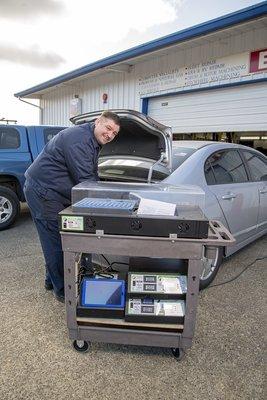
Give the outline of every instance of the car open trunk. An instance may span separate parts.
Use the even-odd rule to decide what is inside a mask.
[[[130,110],[109,110],[119,115],[121,122],[121,126],[119,134],[113,141],[105,145],[101,150],[99,158],[99,175],[101,180],[116,181],[124,181],[146,182],[152,180],[160,181],[170,174],[171,168],[172,136],[171,129],[136,111]],[[79,124],[89,122],[93,123],[95,119],[101,115],[101,112],[93,112],[75,117],[70,120],[74,123]]]

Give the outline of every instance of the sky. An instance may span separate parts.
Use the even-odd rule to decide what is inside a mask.
[[[14,93],[24,90],[82,66],[141,44],[218,17],[261,2],[254,0],[134,0],[0,0],[0,118],[17,120],[18,124],[38,124],[39,120],[38,108],[23,103],[14,97]],[[26,100],[38,105],[38,101]]]

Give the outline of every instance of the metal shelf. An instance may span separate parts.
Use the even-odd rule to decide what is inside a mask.
[[[103,233],[93,234],[66,232],[62,231],[61,235],[64,258],[65,296],[67,319],[67,323],[70,339],[77,341],[91,341],[151,346],[167,347],[184,350],[191,346],[195,327],[199,287],[199,279],[202,265],[201,261],[204,251],[209,252],[209,256],[215,256],[216,248],[234,243],[234,239],[221,223],[216,221],[211,221],[209,225],[209,237],[205,239],[186,239],[173,237],[168,238],[112,235],[107,235]],[[186,306],[185,311],[184,324],[154,324],[132,323],[117,319],[76,317],[77,299],[77,279],[79,270],[78,261],[81,252],[86,253],[92,253],[134,256],[143,257],[153,257],[183,259],[188,259]]]

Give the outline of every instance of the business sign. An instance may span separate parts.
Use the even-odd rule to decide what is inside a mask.
[[[267,49],[263,49],[263,50],[252,52],[250,55],[250,73],[265,71],[267,70]]]
[[[250,72],[257,72],[264,69],[258,69],[265,65],[267,50],[261,50],[263,51],[251,53],[251,54],[260,53],[258,56],[257,68],[252,71],[250,69],[250,53],[242,53],[208,61],[209,62],[200,63],[177,69],[173,68],[168,71],[156,73],[139,78],[139,93],[143,95],[169,90],[181,90],[192,89],[196,86],[207,87],[213,84],[219,85],[231,82],[237,82],[243,80],[247,77],[250,79]]]

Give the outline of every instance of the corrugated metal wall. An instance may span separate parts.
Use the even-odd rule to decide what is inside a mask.
[[[67,83],[63,87],[55,88],[43,96],[41,100],[41,106],[43,110],[42,124],[52,124],[65,125],[69,124],[70,108],[70,100],[77,94],[82,100],[82,112],[94,111],[95,110],[113,108],[125,108],[141,110],[141,100],[139,90],[139,79],[154,73],[168,71],[173,68],[179,68],[184,66],[207,61],[212,59],[259,49],[265,47],[267,34],[266,28],[256,29],[252,28],[245,33],[232,35],[223,40],[218,40],[214,42],[208,42],[192,48],[186,48],[175,51],[172,49],[166,49],[166,55],[160,57],[155,54],[155,57],[146,62],[142,62],[134,66],[130,73],[124,72],[103,72],[103,74],[80,79],[77,83]],[[103,104],[102,96],[104,92],[108,94],[108,100],[107,104]]]
[[[168,126],[172,126],[173,133],[201,133],[206,132],[261,131],[265,131],[267,127],[267,115],[266,111],[267,97],[267,83],[256,83],[242,86],[202,91],[194,93],[189,93],[171,96],[163,96],[159,98],[151,99],[148,106],[148,115],[160,122]]]

